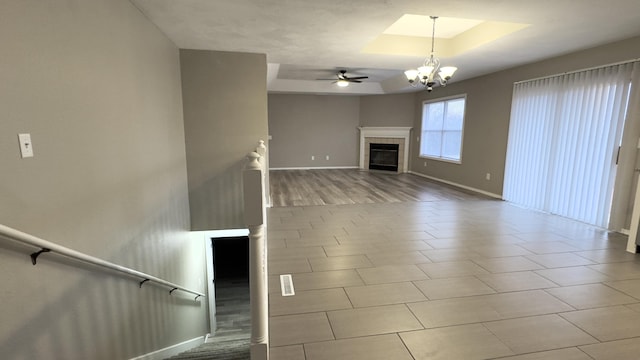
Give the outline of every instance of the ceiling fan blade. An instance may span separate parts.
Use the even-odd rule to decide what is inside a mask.
[[[342,81],[350,82],[355,83],[362,83],[361,79],[367,79],[370,77],[366,76],[360,76],[350,77],[346,74],[348,70],[340,70],[339,72],[335,74],[337,78],[318,78],[315,80],[319,80],[323,81],[325,80],[329,81],[333,81],[334,83]]]

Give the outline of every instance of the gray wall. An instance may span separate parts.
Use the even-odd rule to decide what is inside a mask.
[[[260,140],[268,140],[266,81],[266,56],[262,54],[191,50],[180,50],[188,177],[192,230],[203,230],[244,228],[241,171],[246,161],[246,156],[250,151],[254,151]]]
[[[428,160],[418,157],[418,143],[414,141],[412,148],[411,170],[437,178],[500,195],[502,194],[513,83],[519,81],[623,61],[640,58],[640,36],[623,41],[531,64],[460,82],[452,81],[446,88],[436,88],[432,93],[420,92],[417,96],[413,141],[420,131],[421,101],[461,94],[467,94],[467,99],[462,158],[462,164],[455,164],[432,160]],[[486,173],[491,173],[491,180],[487,181],[485,177]]]
[[[189,235],[189,213],[178,49],[127,0],[0,1],[0,41],[2,48],[0,64],[0,223],[98,257],[205,292],[204,242]],[[0,239],[0,358],[9,359],[126,359],[206,334],[207,330],[206,301],[194,302],[193,297],[151,285],[138,289],[138,280],[126,278],[46,254],[41,256],[37,266],[32,266],[28,254],[35,250]],[[19,132],[31,133],[36,157],[21,160],[16,136]]]
[[[404,94],[376,95],[368,96],[362,96],[360,100],[360,126],[383,127],[393,126],[402,127],[412,127],[414,122],[416,107],[415,108],[416,97],[416,93],[406,93]]]
[[[358,155],[359,97],[355,96],[269,94],[269,129],[272,139],[269,143],[270,151],[270,168],[309,167],[358,167]],[[311,160],[311,156],[315,156],[315,160]],[[330,160],[325,160],[328,154]]]
[[[270,142],[270,164],[271,168],[357,167],[359,154],[359,126],[413,126],[415,115],[415,93],[404,94],[361,96],[301,95],[283,94],[269,94],[269,131],[273,138]],[[311,156],[315,156],[315,160],[311,160]],[[329,154],[329,161],[325,159]]]

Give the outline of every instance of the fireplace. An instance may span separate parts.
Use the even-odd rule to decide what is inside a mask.
[[[398,160],[399,144],[369,143],[369,169],[382,170],[397,172],[398,170]]]
[[[410,140],[411,127],[359,127],[360,133],[360,149],[359,168],[364,170],[371,169],[376,169],[376,167],[370,166],[372,158],[371,145],[383,145],[384,151],[378,152],[375,156],[389,156],[395,149],[395,169],[386,166],[383,170],[395,171],[398,173],[404,173],[408,172]],[[379,163],[380,159],[374,159],[373,163]],[[388,148],[387,145],[394,145],[393,148]],[[391,165],[386,163],[382,159],[383,165]]]

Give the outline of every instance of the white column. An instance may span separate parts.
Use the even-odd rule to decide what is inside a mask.
[[[248,155],[249,161],[243,173],[244,201],[244,210],[245,222],[249,230],[250,252],[250,291],[251,313],[251,340],[250,351],[252,360],[269,360],[268,341],[268,296],[266,266],[265,215],[263,172],[262,167],[259,162],[260,154],[253,152]]]
[[[269,180],[269,164],[268,151],[264,141],[260,139],[259,144],[256,151],[260,156],[259,162],[262,164],[264,182],[263,183],[264,189],[265,207],[271,207],[270,185]]]

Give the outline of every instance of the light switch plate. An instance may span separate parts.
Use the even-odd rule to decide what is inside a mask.
[[[30,134],[26,133],[22,133],[24,134],[18,134],[19,141],[21,154],[22,158],[32,157],[34,156],[32,143],[31,140]]]

